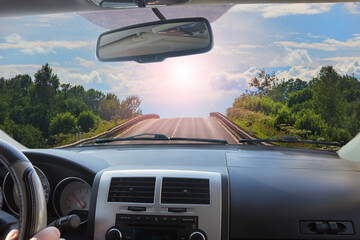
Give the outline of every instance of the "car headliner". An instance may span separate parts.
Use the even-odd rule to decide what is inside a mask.
[[[1,5],[0,12],[0,16],[3,17],[30,15],[49,14],[56,13],[75,12],[98,11],[102,11],[105,9],[95,5],[88,0],[20,0],[2,0]],[[360,0],[355,1],[347,0],[279,0],[212,0],[192,0],[182,6],[191,5],[210,5],[239,4],[262,3],[315,3],[338,2],[359,2]]]

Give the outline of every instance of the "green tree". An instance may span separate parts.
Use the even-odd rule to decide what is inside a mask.
[[[9,113],[8,109],[9,109],[8,103],[4,100],[0,100],[0,125],[3,124],[4,124],[4,122],[8,117]]]
[[[343,127],[345,112],[345,107],[346,101],[339,88],[338,89],[338,85],[341,80],[341,78],[337,72],[331,66],[327,66],[320,69],[319,77],[314,80],[314,84],[312,88],[314,89],[313,101],[316,113],[320,114],[323,119],[332,127]]]
[[[25,121],[26,116],[24,115],[24,111],[22,107],[20,106],[15,106],[11,109],[10,114],[10,119],[12,120],[17,124],[23,124]]]
[[[290,94],[289,95],[287,99],[287,104],[290,108],[295,105],[298,104],[305,103],[303,102],[309,101],[313,98],[314,92],[314,90],[310,88],[306,88],[302,90],[299,90]]]
[[[41,131],[33,126],[28,124],[29,125],[14,125],[13,128],[13,136],[15,140],[16,140],[25,146],[29,148],[41,148],[45,147],[46,143]]]
[[[81,98],[77,98],[73,96],[71,96],[63,101],[61,105],[60,110],[62,112],[70,112],[72,115],[77,116],[83,111],[85,111],[89,108],[88,107]]]
[[[34,127],[39,129],[43,134],[46,139],[49,135],[49,130],[50,118],[49,107],[43,104],[38,103],[40,104],[31,105],[24,109],[24,116],[26,116],[25,123],[33,125]]]
[[[97,120],[97,116],[95,115],[90,111],[84,111],[80,113],[77,119],[78,126],[80,126],[82,130],[82,131],[87,132],[92,128],[94,127]]]
[[[70,112],[67,112],[63,113],[58,113],[55,117],[51,119],[50,124],[49,130],[51,134],[68,133],[74,133],[77,125],[76,119]]]
[[[103,93],[100,91],[95,90],[93,89],[89,89],[86,93],[84,97],[84,101],[96,115],[97,113],[98,115],[100,107],[99,106],[100,101],[105,97]]]
[[[41,103],[46,105],[50,105],[53,101],[53,99],[59,87],[60,82],[58,76],[52,72],[52,68],[50,67],[48,63],[45,64],[45,65],[41,67],[41,69],[36,72],[34,76],[35,77],[34,82],[35,87],[34,91],[36,99],[37,100]]]
[[[114,94],[109,94],[111,93],[107,94],[105,98],[101,99],[101,100],[99,103],[99,114],[102,119],[110,121],[114,116],[119,116],[120,112],[120,103],[116,95]]]
[[[296,80],[292,79],[290,79],[286,81],[283,80],[281,83],[275,85],[272,90],[272,97],[274,101],[279,101],[283,103],[285,103],[289,95],[292,93],[300,91],[304,89],[308,86],[307,82],[297,78]]]

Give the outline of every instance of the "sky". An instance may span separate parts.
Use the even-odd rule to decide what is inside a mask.
[[[321,66],[331,65],[341,74],[353,75],[360,79],[360,3],[346,3],[328,4],[281,4],[235,5],[230,8],[222,6],[209,9],[199,6],[189,11],[174,7],[173,12],[197,16],[205,16],[210,18],[214,37],[214,47],[209,53],[167,59],[162,63],[139,64],[134,62],[112,63],[99,62],[95,56],[95,43],[99,34],[110,29],[102,27],[121,27],[143,21],[156,21],[155,17],[143,20],[131,10],[116,12],[122,17],[115,21],[108,13],[93,15],[72,13],[21,17],[3,18],[0,28],[0,77],[9,78],[25,73],[31,76],[45,63],[49,63],[53,70],[59,77],[61,83],[69,83],[73,85],[82,85],[87,89],[93,88],[108,93],[116,93],[121,100],[134,93],[142,99],[141,107],[144,114],[151,113],[159,114],[162,118],[173,117],[207,117],[211,111],[226,113],[226,109],[232,106],[234,99],[242,94],[249,82],[261,68],[268,73],[275,73],[279,79],[299,78],[307,81],[318,75]],[[169,11],[164,15],[168,18],[180,16]],[[112,22],[111,26],[102,23],[107,21]]]

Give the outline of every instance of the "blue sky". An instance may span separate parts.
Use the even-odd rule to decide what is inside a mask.
[[[205,14],[212,19],[218,19],[212,22],[215,45],[210,52],[199,55],[168,59],[161,63],[139,64],[131,62],[121,63],[100,63],[95,57],[95,44],[97,36],[108,29],[99,26],[86,19],[98,19],[102,25],[108,21],[114,26],[120,27],[142,21],[151,21],[157,19],[148,14],[143,20],[134,14],[134,10],[115,12],[120,17],[116,22],[110,13],[102,13],[101,17],[89,13],[79,14],[65,14],[4,18],[0,27],[0,76],[8,78],[24,72],[32,76],[46,61],[51,65],[62,83],[81,84],[87,89],[92,88],[117,94],[121,100],[131,94],[138,94],[143,101],[142,108],[144,113],[156,113],[163,117],[188,117],[207,116],[212,111],[226,112],[226,108],[230,107],[235,97],[239,96],[259,69],[263,68],[269,73],[275,72],[280,79],[299,78],[308,80],[317,75],[322,65],[332,65],[339,73],[360,76],[360,3],[343,3],[341,4],[279,4],[257,5],[235,5],[229,9],[224,7],[205,9],[198,7],[191,11],[174,8],[173,12],[199,16]],[[177,17],[169,11],[165,13],[168,18]]]

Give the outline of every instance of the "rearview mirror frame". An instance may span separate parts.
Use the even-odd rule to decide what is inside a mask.
[[[186,18],[165,20],[150,22],[128,26],[121,28],[107,31],[99,35],[96,46],[96,56],[99,61],[104,62],[113,62],[134,61],[139,63],[160,62],[167,58],[199,54],[207,52],[211,50],[213,46],[213,35],[210,23],[207,19],[200,17],[195,18]],[[162,24],[180,23],[183,22],[203,22],[206,26],[208,30],[209,39],[209,43],[206,47],[198,49],[192,50],[186,50],[182,51],[161,53],[155,54],[136,56],[125,57],[105,58],[100,57],[99,52],[100,41],[102,37],[109,34],[123,31],[138,28]]]

